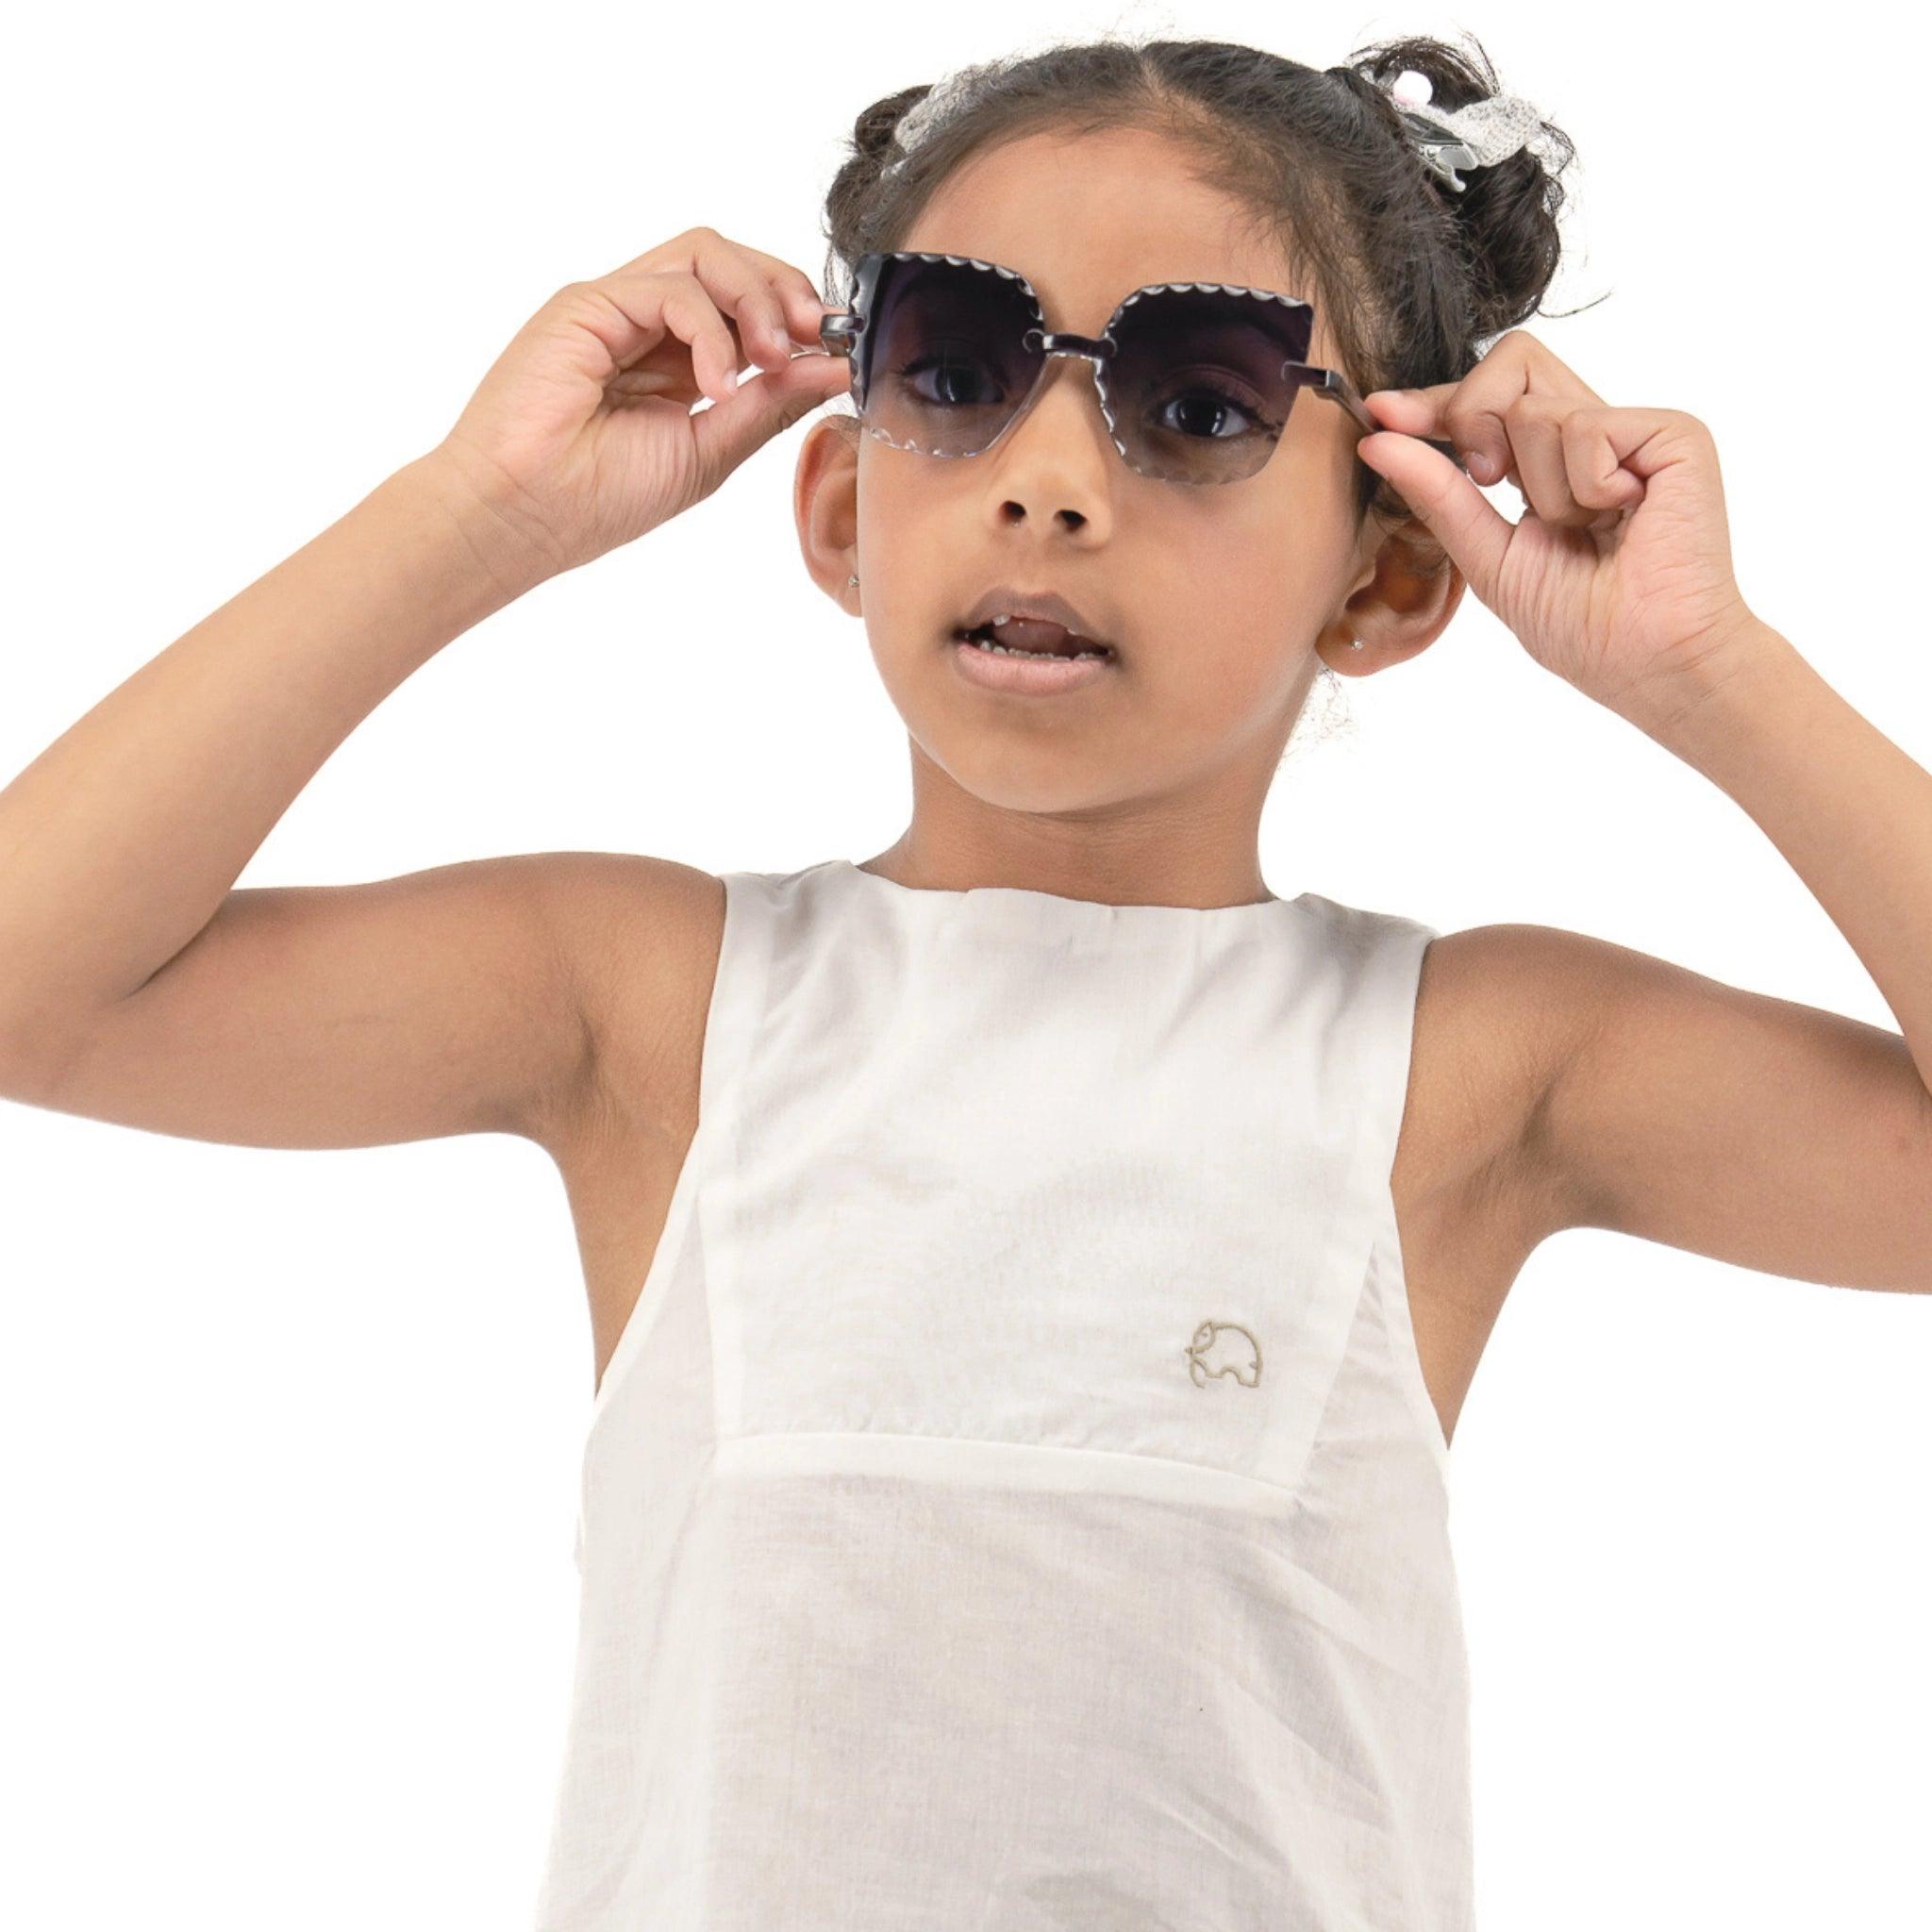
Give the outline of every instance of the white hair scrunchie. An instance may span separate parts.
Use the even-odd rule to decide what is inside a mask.
[[[1555,137],[1544,129],[1542,112],[1529,101],[1513,93],[1481,99],[1450,112],[1432,107],[1433,84],[1424,73],[1407,69],[1382,89],[1401,118],[1417,153],[1429,172],[1457,193],[1468,187],[1457,170],[1494,165],[1526,148],[1548,166],[1560,158]]]
[[[933,86],[896,124],[892,137],[901,152],[880,172],[884,175],[894,173],[904,164],[929,131],[971,88],[978,76],[977,69],[962,69]]]

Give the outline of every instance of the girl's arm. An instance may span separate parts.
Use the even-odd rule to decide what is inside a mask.
[[[233,890],[234,879],[296,795],[358,723],[434,653],[545,574],[540,561],[434,452],[396,472],[328,528],[144,664],[0,791],[0,1095],[199,1138],[276,1145],[345,1145],[508,1126],[526,1116],[582,1062],[583,1035],[561,924],[570,858],[490,860],[364,886]]]
[[[1831,690],[1787,640],[1754,616],[1736,587],[1717,452],[1707,425],[1680,410],[1609,407],[1532,335],[1513,330],[1461,382],[1365,399],[1388,431],[1364,438],[1358,453],[1394,486],[1480,599],[1506,622],[1534,658],[1706,774],[1748,812],[1790,861],[1869,970],[1904,1032],[1734,988],[1631,950],[1552,928],[1502,926],[1447,936],[1444,966],[1478,964],[1523,1029],[1525,1107],[1513,1125],[1517,1174],[1530,1177],[1544,1226],[1603,1225],[1787,1276],[1856,1287],[1932,1291],[1932,777]],[[1508,478],[1528,507],[1514,525],[1490,507],[1472,477]],[[1422,440],[1448,432],[1469,474]]]
[[[633,541],[713,492],[749,454],[850,383],[850,362],[815,349],[825,305],[798,268],[704,227],[690,229],[600,277],[565,285],[533,313],[490,370],[444,441],[130,677],[0,792],[0,1095],[171,1133],[272,1146],[354,1146],[476,1130],[524,1133],[555,1150],[592,1084],[622,961],[625,1048],[644,1067],[680,1010],[680,960],[702,955],[723,891],[694,868],[625,855],[569,853],[490,859],[359,886],[234,890],[234,879],[291,801],[357,723],[436,650],[535,583]]]
[[[1729,793],[1779,848],[1859,957],[1905,1030],[1898,1035],[1829,1011],[1741,991],[1628,949],[1541,928],[1518,947],[1527,1009],[1541,1015],[1541,1057],[1550,1073],[1540,1124],[1541,1158],[1572,1202],[1569,1224],[1606,1226],[1786,1276],[1869,1289],[1932,1290],[1932,776],[1861,716],[1778,633],[1759,625],[1679,703],[1645,718],[1648,734]]]

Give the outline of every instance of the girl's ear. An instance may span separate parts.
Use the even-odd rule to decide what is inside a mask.
[[[1409,518],[1389,530],[1374,554],[1371,576],[1351,594],[1337,621],[1337,628],[1349,633],[1338,652],[1323,654],[1335,668],[1350,672],[1374,671],[1422,651],[1445,629],[1469,586],[1437,538],[1418,520]],[[1353,649],[1351,639],[1361,639],[1362,649]]]
[[[1399,554],[1401,569],[1416,578],[1433,578],[1446,573],[1455,573],[1456,568],[1440,540],[1420,518],[1407,514],[1391,523],[1385,520],[1381,525],[1387,532],[1383,547],[1394,549]]]
[[[801,551],[812,579],[842,608],[849,608],[852,594],[849,578],[856,572],[858,469],[861,432],[853,417],[832,413],[812,424],[801,444],[794,474],[793,507]]]

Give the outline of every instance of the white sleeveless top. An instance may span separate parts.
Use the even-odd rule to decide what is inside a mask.
[[[591,1405],[576,1535],[582,1607],[575,1688],[538,1932],[1467,1932],[1473,1923],[1467,1663],[1447,1524],[1447,1448],[1416,1357],[1390,1187],[1426,925],[1314,896],[1216,908],[1107,905],[1012,888],[911,890],[835,858],[794,874],[732,873],[703,1052],[699,1120],[651,1267]]]

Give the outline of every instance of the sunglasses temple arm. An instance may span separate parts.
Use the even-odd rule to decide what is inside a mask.
[[[1299,378],[1302,386],[1326,396],[1345,408],[1367,433],[1378,432],[1384,428],[1366,408],[1365,403],[1347,379],[1334,369],[1305,369]],[[1423,441],[1466,471],[1466,463],[1451,439],[1421,438]],[[1295,365],[1291,365],[1289,373],[1293,374]]]

